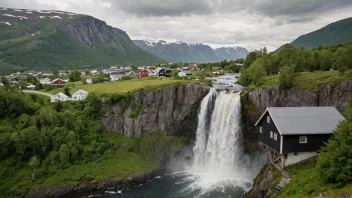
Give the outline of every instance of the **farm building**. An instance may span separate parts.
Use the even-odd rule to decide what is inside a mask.
[[[64,80],[58,78],[58,79],[53,80],[50,84],[53,85],[64,85],[68,82]]]
[[[258,139],[268,154],[272,164],[277,164],[283,168],[286,166],[297,163],[301,161],[317,155],[320,148],[328,141],[339,122],[343,120],[344,118],[335,107],[269,107],[262,115],[255,125],[257,127]]]

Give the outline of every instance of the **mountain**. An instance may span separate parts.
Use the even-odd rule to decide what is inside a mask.
[[[237,57],[236,50],[230,50],[230,54],[222,55],[220,58],[217,54],[218,49],[214,51],[210,46],[199,43],[193,44],[186,43],[181,41],[172,43],[168,43],[164,41],[159,41],[153,42],[141,40],[133,40],[133,43],[148,52],[156,56],[173,63],[178,62],[188,62],[199,63],[216,62],[227,59],[228,60],[233,60],[233,57]],[[243,56],[241,53],[238,57],[245,57],[248,55]]]
[[[352,18],[348,18],[330,24],[318,30],[299,37],[291,43],[290,44],[297,48],[304,47],[302,48],[311,49],[321,46],[319,45],[325,46],[329,46],[334,45],[343,44],[347,42],[352,42]],[[279,51],[286,45],[282,46],[277,50],[275,51]]]
[[[108,25],[105,22],[90,16],[58,11],[48,11],[21,9],[0,8],[0,70],[4,71],[20,69],[67,69],[117,65],[165,63],[167,62],[146,52],[133,44],[126,32]]]
[[[249,52],[244,48],[238,47],[226,47],[215,49],[215,52],[218,57],[222,60],[234,60],[242,58],[246,58]]]

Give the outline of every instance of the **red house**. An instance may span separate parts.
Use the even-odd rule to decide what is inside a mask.
[[[139,69],[136,71],[136,75],[141,78],[148,77],[148,70],[144,69]]]
[[[56,79],[52,81],[51,84],[52,85],[65,85],[67,82],[61,79]]]
[[[188,66],[188,70],[191,71],[196,71],[197,69],[197,65],[195,64],[191,64]]]

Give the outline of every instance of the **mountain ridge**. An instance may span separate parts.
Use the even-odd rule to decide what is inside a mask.
[[[352,17],[344,19],[329,24],[317,30],[300,36],[292,42],[288,44],[290,44],[297,48],[302,47],[306,49],[311,49],[319,47],[321,45],[326,47],[334,45],[343,44],[348,42],[352,42]],[[284,48],[287,44],[283,45],[274,52],[277,52]]]
[[[22,9],[0,8],[0,27],[2,31],[0,33],[0,70],[33,69],[70,69],[75,69],[99,66],[124,65],[131,64],[150,64],[165,63],[167,62],[146,52],[133,44],[130,38],[126,32],[118,28],[112,27],[103,21],[88,15],[84,15],[61,11]]]
[[[207,45],[200,43],[187,43],[182,41],[172,42],[167,42],[163,40],[156,41],[134,40],[133,39],[133,43],[144,50],[154,55],[170,62],[192,62],[197,63],[218,62],[224,60],[234,60],[240,58],[244,58],[248,55],[248,51],[246,49],[239,47],[235,47],[231,48],[230,53],[225,53],[226,48],[220,48],[214,49]]]

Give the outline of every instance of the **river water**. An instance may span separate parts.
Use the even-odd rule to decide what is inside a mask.
[[[181,171],[176,173],[168,174],[155,178],[142,185],[126,190],[114,192],[106,192],[103,194],[94,194],[78,195],[73,197],[104,197],[121,198],[190,198],[194,197],[205,198],[240,198],[247,191],[251,188],[253,179],[258,172],[263,162],[260,157],[247,156],[243,151],[241,125],[241,109],[240,92],[242,89],[241,85],[236,84],[237,80],[236,75],[226,75],[210,79],[214,81],[213,87],[207,96],[203,99],[198,116],[198,124],[196,140],[193,150],[194,159],[192,164],[186,163]]]

